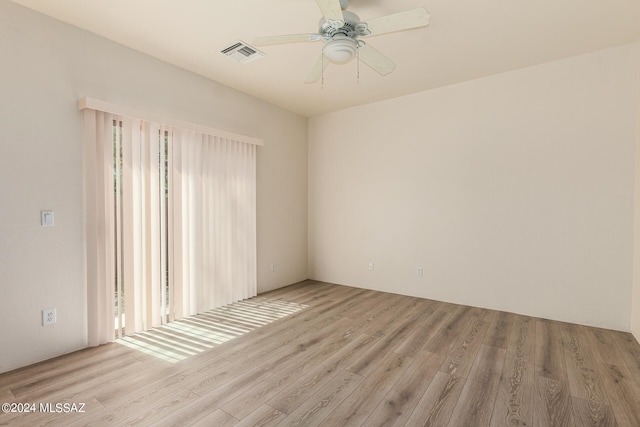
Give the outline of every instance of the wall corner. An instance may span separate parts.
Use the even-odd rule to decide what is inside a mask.
[[[636,116],[635,166],[635,186],[634,209],[634,233],[633,240],[634,244],[633,257],[633,272],[631,316],[631,332],[639,343],[640,341],[640,42],[636,42],[636,108],[635,112]]]

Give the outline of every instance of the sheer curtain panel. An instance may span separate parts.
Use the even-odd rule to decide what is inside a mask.
[[[84,127],[88,332],[89,345],[94,346],[140,331],[256,295],[256,144],[230,139],[229,134],[213,135],[84,107]]]

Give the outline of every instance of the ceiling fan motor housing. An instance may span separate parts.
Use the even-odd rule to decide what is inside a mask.
[[[319,24],[319,34],[326,40],[330,39],[334,36],[339,34],[354,38],[360,35],[359,31],[362,26],[367,24],[361,24],[359,16],[352,12],[348,11],[343,11],[344,23],[342,27],[336,28],[332,23],[327,21],[325,18],[321,18]]]
[[[320,19],[320,27],[319,32],[326,43],[323,52],[329,61],[336,64],[343,64],[348,62],[355,57],[359,46],[357,40],[358,36],[370,34],[367,28],[366,24],[360,22],[360,18],[355,13],[348,11],[343,11],[344,25],[337,29],[324,19]]]

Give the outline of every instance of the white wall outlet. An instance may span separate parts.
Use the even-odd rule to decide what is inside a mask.
[[[42,310],[42,325],[45,326],[51,325],[55,325],[56,321],[56,309],[54,308],[50,308]]]
[[[423,273],[423,269],[422,267],[418,267],[416,270],[416,273],[417,277],[423,277],[424,271]]]
[[[276,264],[274,263],[272,263],[270,267],[271,272],[275,272],[276,270]]]
[[[41,225],[46,227],[50,227],[54,226],[54,212],[51,210],[45,210],[41,211]]]
[[[374,269],[374,264],[373,262],[369,262],[368,269],[371,271],[375,270]]]

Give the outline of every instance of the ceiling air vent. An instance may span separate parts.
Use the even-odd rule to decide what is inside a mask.
[[[234,59],[242,63],[248,63],[256,60],[261,58],[265,56],[264,54],[254,47],[242,41],[238,41],[238,42],[222,50],[221,53]]]

